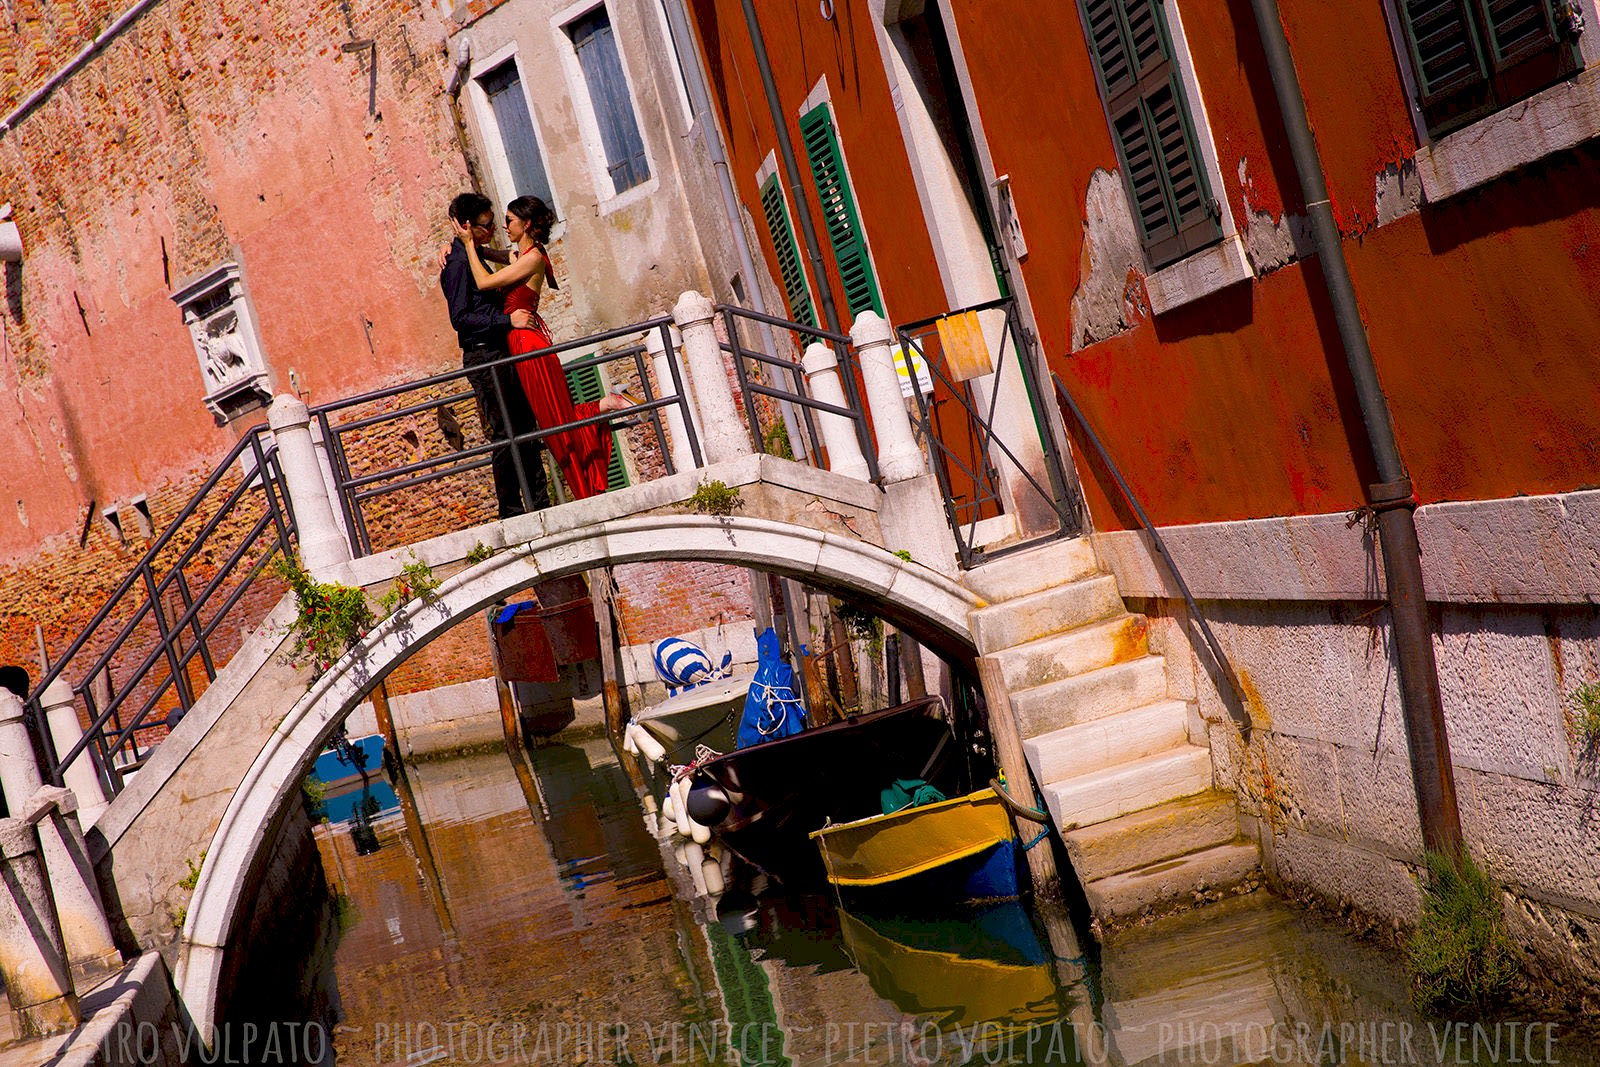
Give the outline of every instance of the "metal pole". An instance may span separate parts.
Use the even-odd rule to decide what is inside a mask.
[[[1416,502],[1394,432],[1387,401],[1380,384],[1329,199],[1325,177],[1276,0],[1251,0],[1266,58],[1306,205],[1329,298],[1354,384],[1379,483],[1367,487],[1369,507],[1376,515],[1396,649],[1403,711],[1424,844],[1428,850],[1456,855],[1462,847],[1461,830],[1414,516]]]
[[[746,279],[749,298],[755,310],[764,314],[768,313],[763,287],[759,280],[740,212],[722,136],[712,107],[703,69],[683,0],[671,0],[665,6],[680,70],[684,72],[695,122],[699,128],[719,184],[724,211],[739,261],[740,274]],[[806,443],[800,435],[798,421],[792,405],[786,400],[779,400],[779,407],[798,460],[806,458]],[[776,350],[771,327],[761,323],[759,330],[767,356],[775,356]]]
[[[833,333],[841,332],[840,320],[832,298],[831,288],[810,214],[786,121],[773,76],[753,0],[742,0],[743,11],[770,112],[775,125],[776,138],[786,177],[797,204],[796,220],[800,227],[814,275],[826,326]]]

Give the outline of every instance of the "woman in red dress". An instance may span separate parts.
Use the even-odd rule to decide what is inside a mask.
[[[630,406],[621,393],[610,393],[598,402],[574,403],[559,356],[550,350],[552,339],[538,309],[543,286],[560,289],[544,246],[555,220],[554,212],[538,197],[522,196],[507,204],[506,229],[516,249],[516,257],[508,267],[491,274],[484,266],[469,231],[462,234],[469,264],[479,289],[506,289],[505,312],[527,310],[533,313],[533,328],[509,330],[508,345],[512,355],[534,354],[515,365],[526,396],[542,430]],[[579,499],[606,492],[613,437],[608,424],[596,423],[559,432],[543,439],[555,456],[570,491]]]

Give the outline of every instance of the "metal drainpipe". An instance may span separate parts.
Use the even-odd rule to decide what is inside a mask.
[[[1397,655],[1403,714],[1425,848],[1455,856],[1461,850],[1461,828],[1426,599],[1414,512],[1417,505],[1393,429],[1388,404],[1380,384],[1329,199],[1325,176],[1276,0],[1250,0],[1313,230],[1316,247],[1380,482],[1367,487],[1369,506],[1376,514]]]
[[[718,180],[725,214],[754,310],[765,315],[768,309],[744,228],[723,140],[712,110],[709,91],[685,5],[685,0],[667,0],[666,9],[671,32],[671,41],[680,69],[684,72],[692,110]],[[779,406],[796,459],[805,459],[808,447],[792,405],[787,400],[779,399]],[[775,348],[770,327],[762,323],[759,332],[769,356],[774,354]]]
[[[811,218],[792,144],[775,84],[753,0],[742,0],[743,11],[770,112],[775,125],[777,140],[787,179],[797,204],[796,220],[799,224],[815,278],[827,329],[835,333],[842,331],[832,296],[831,288]]]

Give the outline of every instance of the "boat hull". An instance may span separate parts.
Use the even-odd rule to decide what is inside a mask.
[[[994,790],[986,788],[969,795],[823,828],[811,833],[830,883],[863,899],[893,889],[897,899],[930,899],[945,902],[1016,898],[1018,891],[1015,836],[1009,814]]]
[[[695,772],[696,788],[717,785],[727,796],[730,810],[712,828],[731,850],[789,884],[823,884],[826,875],[818,851],[807,838],[827,823],[853,820],[880,810],[880,790],[896,779],[924,779],[947,794],[961,791],[961,771],[953,737],[937,697],[906,703],[730,753],[701,765]]]

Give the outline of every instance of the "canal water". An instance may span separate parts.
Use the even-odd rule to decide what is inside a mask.
[[[1258,893],[1128,932],[1101,948],[1062,911],[1010,904],[942,916],[857,914],[825,895],[793,896],[745,876],[717,900],[698,895],[669,848],[659,844],[605,738],[567,733],[520,756],[494,751],[411,765],[394,791],[376,775],[372,792],[341,803],[314,834],[337,920],[315,956],[331,961],[326,1000],[338,1064],[383,1065],[510,1063],[577,1064],[1205,1064],[1600,1063],[1571,1022],[1520,1017],[1475,1027],[1425,1021],[1412,1010],[1394,952]]]

